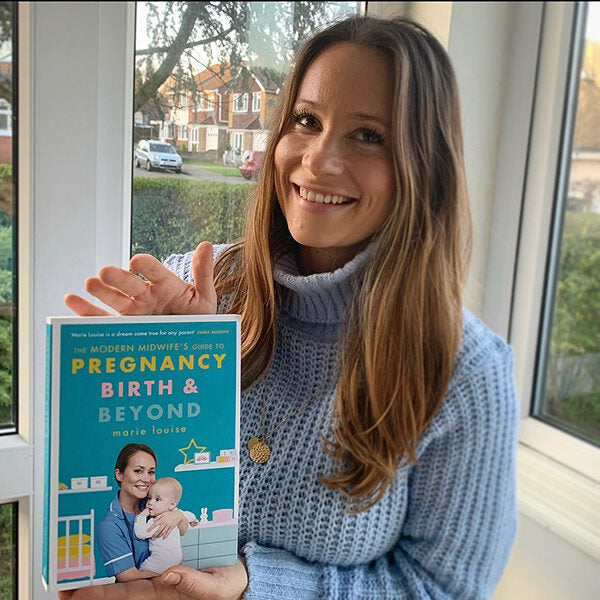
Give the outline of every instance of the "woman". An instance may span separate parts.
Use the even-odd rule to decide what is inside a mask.
[[[115,478],[120,489],[97,529],[97,541],[108,576],[115,576],[118,582],[130,581],[156,576],[154,572],[140,570],[141,563],[149,557],[148,539],[137,539],[133,532],[136,515],[140,514],[151,484],[155,481],[156,456],[153,450],[145,444],[129,443],[122,448],[117,458],[115,466]],[[166,537],[174,527],[178,526],[182,535],[187,531],[188,525],[181,511],[171,511],[155,518],[156,529],[153,535]]]
[[[132,258],[131,271],[143,274],[145,281],[122,269],[106,266],[85,288],[121,314],[227,312],[242,314],[242,446],[240,486],[240,546],[246,563],[202,573],[175,567],[151,588],[157,597],[231,598],[488,598],[501,575],[516,531],[514,460],[518,414],[512,371],[512,352],[505,343],[462,308],[461,294],[467,270],[470,238],[457,84],[446,53],[432,35],[412,21],[352,17],[314,36],[300,52],[288,81],[266,153],[243,241],[218,252],[213,286],[211,244],[201,243],[193,254],[172,256],[165,267],[147,254]],[[76,295],[65,300],[77,314],[108,314]],[[119,591],[106,590],[101,597],[110,598]]]

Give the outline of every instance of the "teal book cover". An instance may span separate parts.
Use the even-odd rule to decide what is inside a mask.
[[[46,452],[43,582],[52,591],[114,582],[121,571],[134,568],[151,576],[179,563],[198,569],[235,564],[237,557],[239,456],[240,348],[239,315],[187,316],[147,317],[55,317],[47,319]],[[152,537],[152,522],[161,512],[176,511],[182,521],[165,540]]]

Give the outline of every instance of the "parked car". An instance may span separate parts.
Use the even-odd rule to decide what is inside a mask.
[[[182,158],[171,144],[154,140],[141,140],[135,150],[134,159],[136,167],[144,167],[149,171],[156,169],[168,169],[173,170],[177,173],[181,173],[182,163]]]
[[[264,157],[264,152],[260,151],[246,151],[242,157],[242,161],[239,167],[239,170],[243,177],[250,179],[256,179],[260,172]]]

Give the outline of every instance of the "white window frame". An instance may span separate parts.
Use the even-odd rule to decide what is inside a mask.
[[[188,138],[187,125],[178,125],[178,132],[177,130],[178,135],[178,139],[183,140],[187,140]]]
[[[233,113],[248,113],[248,97],[249,97],[248,93],[233,93]]]
[[[236,131],[232,132],[232,141],[231,145],[233,150],[234,150],[238,149],[243,150],[244,140],[244,136],[243,132],[239,132]]]
[[[19,600],[55,600],[55,596],[44,591],[41,581],[44,461],[45,367],[45,317],[70,314],[63,303],[64,294],[72,290],[84,294],[84,279],[105,264],[128,265],[129,252],[130,193],[132,164],[132,127],[133,81],[131,70],[134,48],[135,3],[105,3],[19,2],[20,24],[19,49],[19,233],[19,435],[0,439],[0,474],[2,481],[0,500],[19,499]],[[80,131],[87,131],[87,141],[82,142]],[[84,142],[87,152],[75,152]],[[69,155],[69,167],[65,167],[64,157]]]
[[[514,10],[519,11],[512,40],[511,68],[506,94],[496,173],[495,201],[491,219],[483,318],[496,330],[507,337],[515,350],[515,375],[522,408],[518,456],[518,494],[520,511],[600,561],[600,449],[538,419],[530,416],[547,257],[553,210],[562,121],[574,14],[574,3],[521,3]],[[538,55],[538,30],[542,34]]]
[[[11,136],[12,134],[12,109],[10,105],[6,100],[2,99],[0,102],[0,116],[6,116],[6,127],[2,127],[0,124],[0,135]]]
[[[261,108],[261,97],[262,93],[260,91],[256,91],[252,93],[252,112],[260,112]]]

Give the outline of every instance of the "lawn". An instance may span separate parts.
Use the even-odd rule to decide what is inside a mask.
[[[238,169],[234,167],[226,167],[219,164],[205,161],[190,159],[184,159],[184,164],[199,166],[208,170],[215,173],[225,176],[233,176],[242,177]]]

